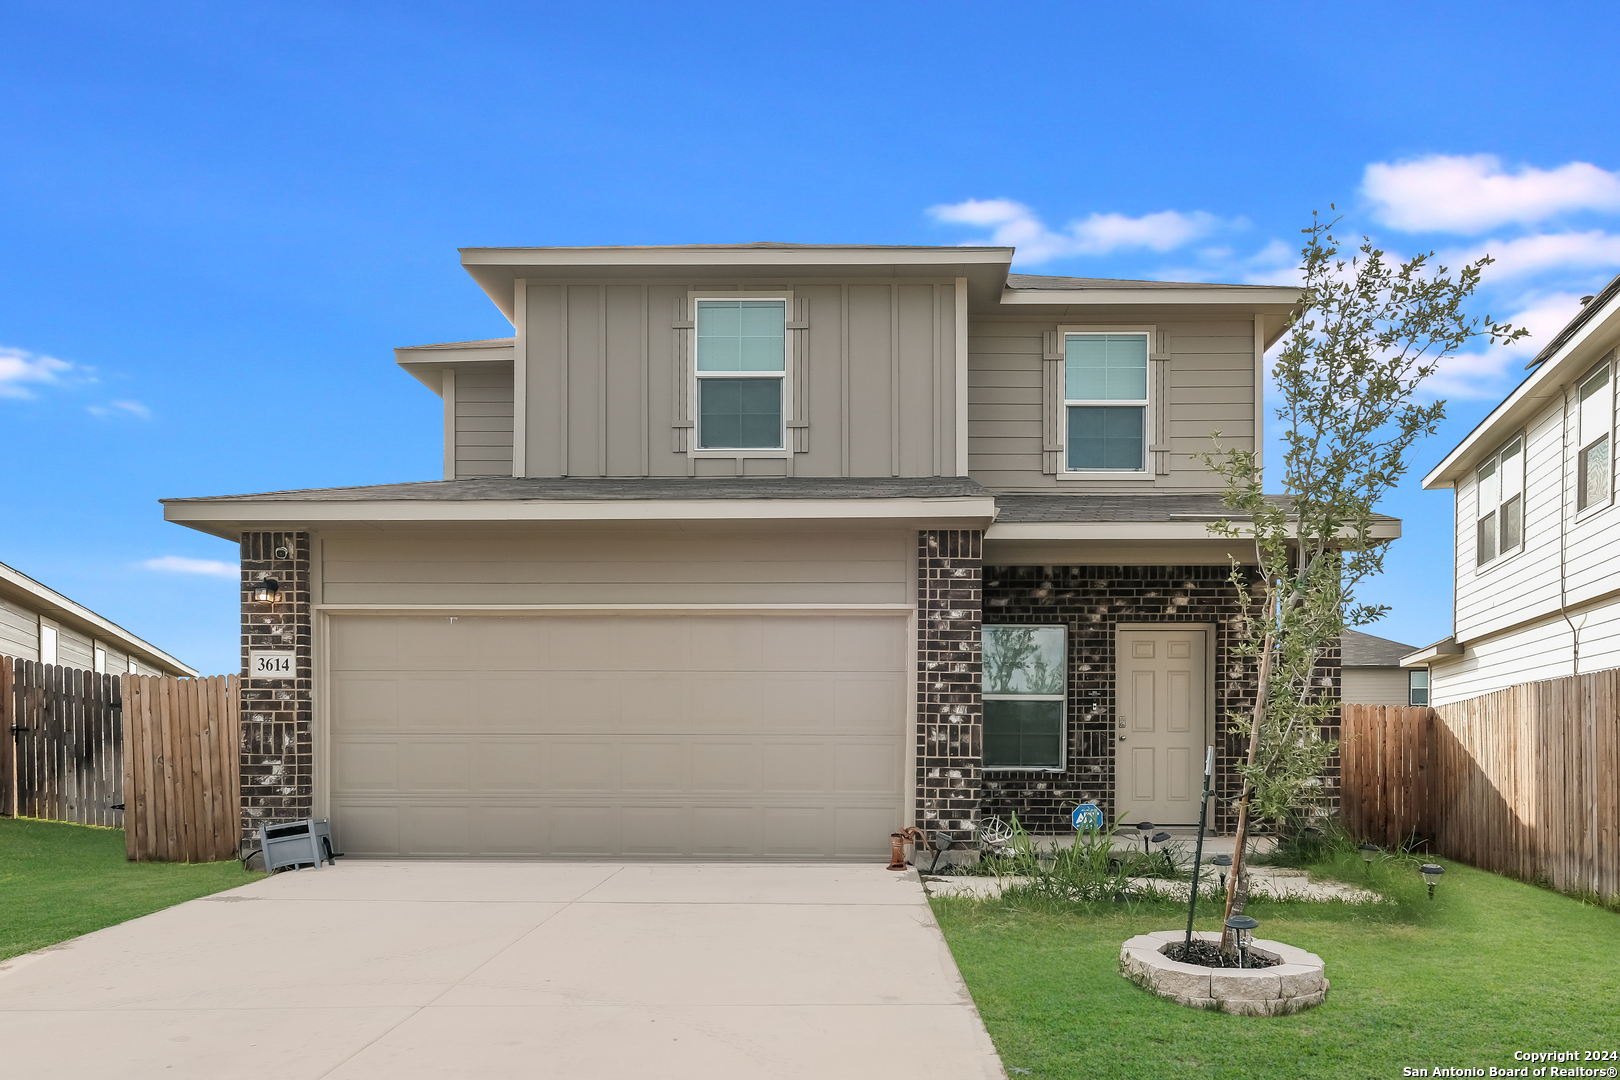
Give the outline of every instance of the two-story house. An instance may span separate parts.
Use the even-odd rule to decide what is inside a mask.
[[[1620,280],[1619,276],[1594,297],[1587,298],[1580,311],[1537,355],[1525,380],[1423,479],[1426,489],[1453,488],[1455,495],[1455,575],[1453,635],[1405,658],[1406,666],[1428,669],[1433,704],[1446,705],[1514,686],[1620,667],[1620,513],[1615,512],[1613,454],[1617,347],[1620,343]]]
[[[167,501],[167,519],[242,542],[244,664],[260,650],[293,650],[296,679],[248,678],[244,698],[243,823],[325,814],[348,853],[403,855],[846,858],[885,855],[892,830],[912,823],[968,841],[984,815],[1016,816],[1035,831],[1065,831],[1077,802],[1167,825],[1196,822],[1205,746],[1218,744],[1222,787],[1240,748],[1217,733],[1217,717],[1252,699],[1254,672],[1228,655],[1237,609],[1226,542],[1209,537],[1220,485],[1192,455],[1215,445],[1259,446],[1264,355],[1299,298],[1296,289],[1012,275],[1012,248],[758,245],[465,249],[462,264],[515,329],[509,338],[397,349],[397,363],[443,399],[443,480]]]

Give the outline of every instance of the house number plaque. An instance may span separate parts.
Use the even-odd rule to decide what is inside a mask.
[[[293,650],[274,650],[252,649],[249,652],[249,676],[257,678],[295,678],[296,671],[295,654]]]

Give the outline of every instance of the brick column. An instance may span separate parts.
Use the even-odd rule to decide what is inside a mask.
[[[240,765],[241,773],[241,840],[256,850],[258,846],[258,825],[311,817],[313,784],[312,729],[312,657],[309,534],[301,532],[244,533],[241,540],[242,681]],[[249,648],[295,650],[295,678],[260,679],[248,678]],[[266,576],[280,582],[279,599],[271,604],[253,601],[252,588]]]
[[[932,834],[937,829],[960,841],[973,840],[978,823],[982,772],[982,724],[980,636],[982,613],[982,531],[920,531],[918,561],[918,642],[917,825]]]

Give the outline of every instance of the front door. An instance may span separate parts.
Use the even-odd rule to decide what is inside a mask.
[[[1128,824],[1148,820],[1157,825],[1197,825],[1206,735],[1206,631],[1202,628],[1118,631],[1116,646],[1117,728],[1116,755],[1116,810]]]

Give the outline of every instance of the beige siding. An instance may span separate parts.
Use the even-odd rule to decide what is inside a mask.
[[[1220,485],[1192,456],[1212,448],[1211,434],[1220,430],[1226,445],[1249,449],[1254,439],[1254,327],[1252,319],[1157,322],[1161,342],[1170,355],[1167,399],[1157,404],[1166,411],[1170,475],[1136,480],[1072,481],[1042,473],[1043,335],[1058,328],[1057,321],[977,319],[969,333],[969,437],[970,475],[988,487],[1001,491],[1097,491],[1216,490]]]
[[[58,626],[59,635],[58,644],[58,661],[60,665],[90,670],[93,666],[93,644],[89,637],[63,626]]]
[[[1378,705],[1409,705],[1409,673],[1403,669],[1379,668],[1343,668],[1341,675],[1341,700],[1347,704]]]
[[[681,532],[644,528],[631,531],[417,534],[331,534],[321,538],[322,602],[329,604],[868,604],[911,603],[915,533],[894,531],[817,530]]]
[[[692,293],[735,291],[737,283],[625,284],[529,284],[526,288],[527,401],[524,406],[528,476],[737,475],[737,458],[692,458],[678,447],[690,417],[687,330],[677,328]],[[955,282],[784,282],[774,287],[751,283],[752,293],[790,292],[809,329],[797,332],[799,370],[790,373],[799,417],[810,425],[791,458],[743,458],[744,475],[885,476],[955,475]]]
[[[513,430],[513,372],[511,364],[462,365],[456,369],[454,396],[455,426],[455,477],[512,476]]]
[[[38,660],[39,639],[37,616],[19,605],[0,599],[0,654],[28,660]]]

